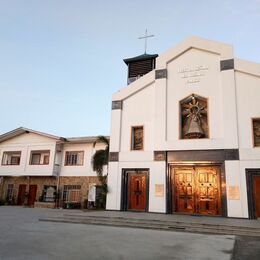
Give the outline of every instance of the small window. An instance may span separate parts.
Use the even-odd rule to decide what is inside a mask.
[[[49,163],[50,150],[49,152],[49,150],[45,151],[47,150],[38,151],[40,150],[36,151],[31,151],[30,164],[31,165],[48,165]]]
[[[258,119],[253,119],[253,136],[254,146],[256,147],[260,147],[260,118],[256,118]]]
[[[2,161],[2,165],[20,165],[21,152],[19,151],[14,151],[10,152],[4,152],[3,154]]]
[[[13,201],[14,189],[14,184],[8,184],[6,196],[6,201],[9,203]]]
[[[131,150],[143,150],[143,136],[144,138],[143,131],[143,126],[135,126],[137,127],[132,127],[131,140]]]
[[[71,152],[66,152],[65,159],[65,165],[68,166],[72,166],[83,165],[83,160],[84,152],[82,151],[69,151]]]

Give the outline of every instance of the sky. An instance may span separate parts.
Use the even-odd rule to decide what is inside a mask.
[[[149,38],[148,43],[147,53],[162,53],[173,47],[188,37],[193,35],[234,45],[234,53],[236,57],[260,63],[260,0],[165,0],[161,1],[155,0],[45,0],[0,0],[0,130],[1,134],[22,126],[51,134],[65,137],[80,136],[109,135],[110,129],[111,105],[111,98],[113,93],[126,86],[127,74],[127,68],[122,59],[144,54],[144,41],[137,38],[144,35],[145,29],[156,37]]]

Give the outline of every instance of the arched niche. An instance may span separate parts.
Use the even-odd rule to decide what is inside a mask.
[[[195,94],[192,94],[180,101],[180,139],[190,139],[209,138],[208,123],[208,103],[206,98],[200,96]]]

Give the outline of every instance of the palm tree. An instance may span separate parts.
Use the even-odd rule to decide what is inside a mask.
[[[92,157],[92,166],[93,170],[97,173],[98,178],[101,184],[100,186],[101,192],[101,197],[99,203],[100,205],[104,207],[105,206],[107,190],[107,178],[108,172],[104,177],[103,173],[104,167],[108,165],[109,155],[109,140],[107,137],[103,136],[98,136],[96,140],[93,145],[95,147],[97,143],[101,143],[105,144],[105,149],[97,150],[93,156]]]
[[[104,166],[108,165],[109,149],[109,140],[107,137],[103,136],[98,136],[96,140],[93,145],[95,147],[97,143],[101,143],[105,144],[105,149],[99,150],[96,151],[92,158],[92,164],[93,170],[97,172],[98,177],[103,179],[104,178],[103,173]]]

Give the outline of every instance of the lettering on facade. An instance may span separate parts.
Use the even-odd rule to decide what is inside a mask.
[[[155,197],[164,197],[164,184],[155,184]]]
[[[240,200],[240,195],[239,186],[229,186],[228,189],[228,199],[231,200]]]
[[[196,66],[186,67],[178,69],[177,73],[181,75],[181,79],[182,78],[186,80],[186,83],[197,83],[201,81],[201,77],[205,76],[206,72],[209,68],[208,66],[204,65],[200,65]]]

